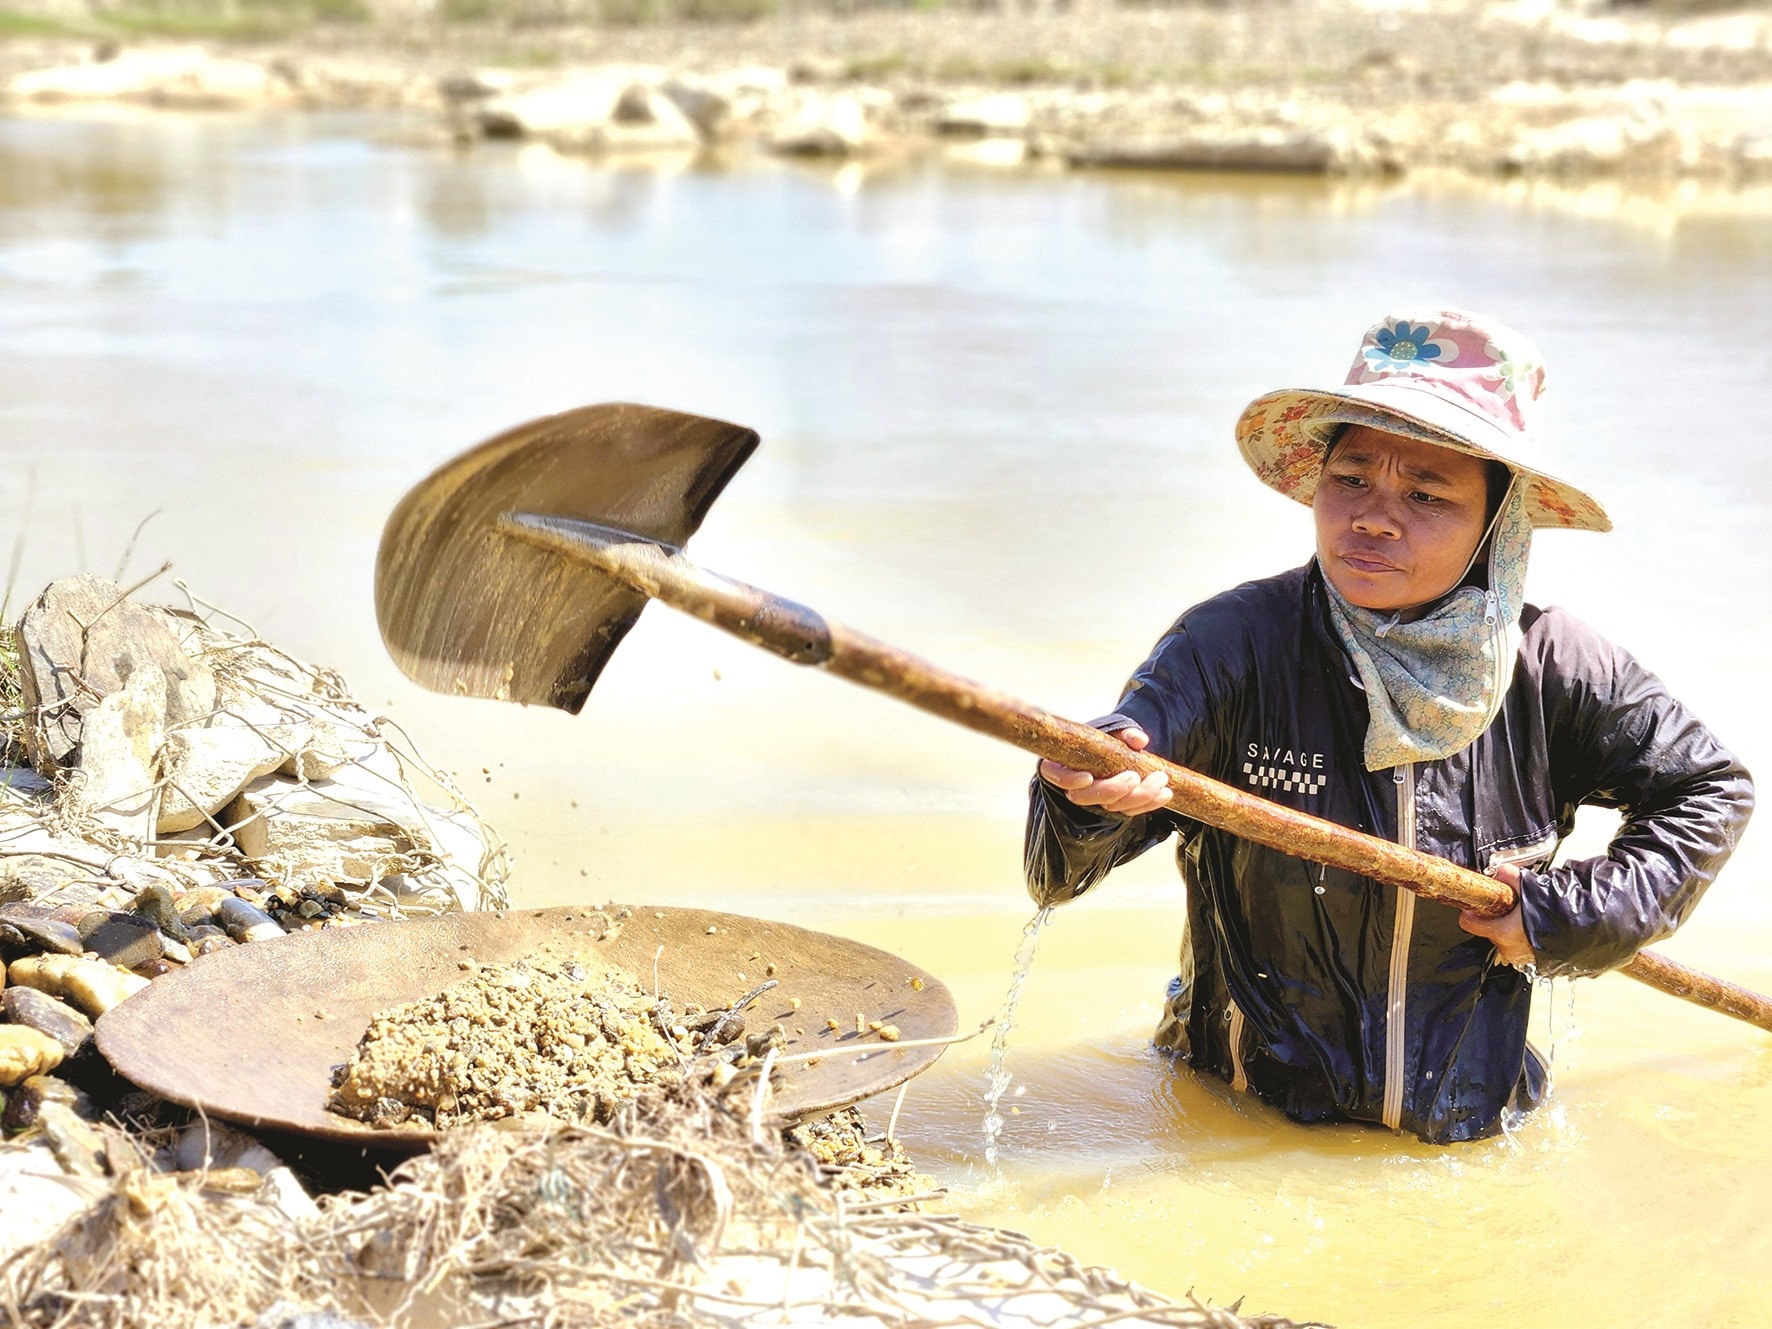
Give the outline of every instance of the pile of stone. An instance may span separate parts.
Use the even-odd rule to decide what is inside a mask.
[[[0,101],[21,104],[118,101],[177,109],[379,107],[440,112],[441,135],[458,143],[519,139],[594,158],[687,160],[740,148],[791,157],[899,159],[917,153],[971,165],[1389,175],[1423,166],[1529,178],[1613,177],[1746,183],[1772,176],[1772,18],[1731,32],[1564,24],[1540,37],[1559,54],[1538,56],[1517,25],[1480,8],[1411,20],[1411,29],[1366,48],[1369,12],[1333,0],[1263,12],[1288,32],[1271,50],[1252,48],[1241,11],[1171,13],[1150,33],[1137,13],[1108,18],[1070,34],[1097,54],[1068,49],[1064,24],[992,23],[987,16],[926,16],[923,26],[872,32],[876,17],[807,34],[805,54],[785,60],[749,28],[724,62],[708,62],[694,33],[669,34],[562,33],[546,64],[452,68],[459,51],[205,51],[199,48],[101,45],[45,67],[19,69],[0,83]],[[1299,78],[1283,51],[1315,49],[1332,36],[1334,49],[1309,79]],[[1221,78],[1208,54],[1224,39],[1250,62],[1237,79]],[[1165,67],[1162,50],[1203,62]],[[866,42],[905,43],[869,51]]]
[[[446,780],[350,696],[341,679],[256,639],[232,634],[193,610],[136,604],[115,583],[83,576],[54,583],[31,605],[0,648],[0,881],[0,1118],[12,1133],[59,1122],[62,1136],[75,1134],[68,1118],[89,1110],[54,1073],[93,1070],[92,1022],[153,980],[212,951],[305,930],[449,910],[503,907],[508,863],[501,843]]]

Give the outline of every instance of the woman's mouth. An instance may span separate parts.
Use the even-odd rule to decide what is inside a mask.
[[[1357,551],[1344,551],[1337,556],[1347,566],[1356,571],[1367,573],[1380,573],[1401,571],[1395,564],[1371,554]]]

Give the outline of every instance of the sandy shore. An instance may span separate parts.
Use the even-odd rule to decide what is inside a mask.
[[[1772,10],[1701,14],[1532,3],[1381,6],[1350,0],[1304,0],[1290,4],[1035,14],[891,12],[621,26],[386,22],[316,27],[272,43],[171,44],[166,38],[49,35],[0,44],[0,70],[12,106],[114,99],[171,107],[394,107],[427,111],[452,138],[531,137],[589,154],[692,149],[749,141],[785,153],[863,156],[954,144],[986,164],[1390,174],[1437,167],[1483,176],[1696,180],[1724,188],[1772,179]]]

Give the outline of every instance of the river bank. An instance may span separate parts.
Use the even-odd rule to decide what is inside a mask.
[[[1433,169],[1481,177],[1687,182],[1726,189],[1772,180],[1772,15],[1764,10],[1696,14],[1539,4],[1421,4],[1406,11],[1353,0],[1309,0],[1297,4],[1017,14],[942,11],[774,16],[747,21],[634,24],[401,21],[322,25],[261,40],[175,44],[62,21],[0,46],[6,104],[15,110],[67,103],[121,102],[168,108],[398,108],[432,115],[439,140],[532,139],[591,157],[718,152],[749,145],[780,154],[875,159],[937,151],[998,167],[1193,169],[1383,176]]]

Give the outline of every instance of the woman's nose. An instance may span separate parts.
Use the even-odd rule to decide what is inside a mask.
[[[1392,507],[1385,497],[1375,491],[1369,490],[1361,494],[1361,501],[1351,514],[1351,524],[1354,530],[1367,535],[1382,538],[1397,538],[1402,530]]]

